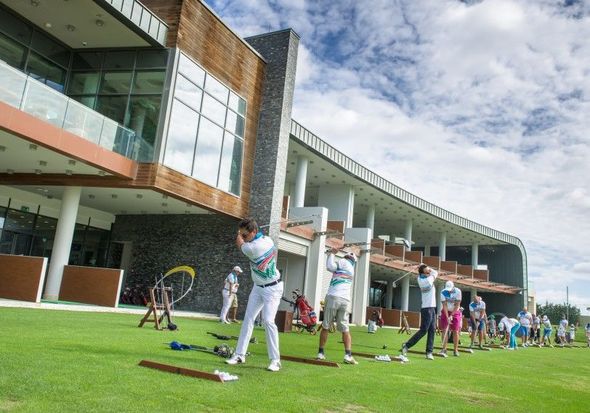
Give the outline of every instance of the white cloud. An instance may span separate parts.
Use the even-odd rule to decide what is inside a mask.
[[[570,301],[582,308],[590,307],[590,265],[583,261],[590,246],[590,161],[590,42],[590,5],[586,2],[567,3],[553,0],[487,0],[469,5],[456,0],[383,0],[371,2],[371,8],[357,1],[213,1],[213,8],[242,36],[291,27],[301,35],[293,117],[324,140],[396,184],[462,216],[519,237],[527,249],[530,280],[534,281],[539,301],[564,301],[566,284],[571,288]],[[434,170],[416,167],[421,163],[433,166]]]

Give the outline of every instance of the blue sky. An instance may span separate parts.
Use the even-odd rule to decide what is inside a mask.
[[[301,36],[293,118],[340,150],[405,189],[455,213],[520,238],[527,248],[530,279],[534,282],[538,301],[564,302],[567,284],[571,301],[583,310],[590,306],[590,80],[590,2],[581,0],[360,0],[318,1],[292,0],[212,0],[207,2],[234,31],[243,37],[290,27]],[[359,136],[365,144],[357,147]]]

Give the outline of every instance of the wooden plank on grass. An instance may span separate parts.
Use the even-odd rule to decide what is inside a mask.
[[[290,361],[310,364],[319,365],[329,367],[334,367],[338,368],[340,367],[338,363],[322,360],[311,359],[298,357],[294,356],[286,356],[281,354],[281,360],[285,360]]]
[[[413,354],[417,354],[424,355],[425,357],[426,353],[425,352],[417,350],[414,350],[408,349],[407,352]],[[445,357],[442,355],[437,353],[433,353],[433,356],[440,357]]]
[[[218,382],[225,382],[218,375],[198,370],[191,369],[165,364],[164,364],[146,360],[141,360],[139,364],[141,366],[159,370],[182,375],[199,378],[205,379]]]
[[[357,356],[367,358],[375,359],[378,355],[369,353],[357,352],[353,351],[352,354],[353,356]],[[391,361],[398,362],[402,363],[402,360],[391,357]]]

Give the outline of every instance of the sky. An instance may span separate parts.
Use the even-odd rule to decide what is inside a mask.
[[[456,214],[520,238],[527,250],[529,278],[534,284],[538,303],[564,303],[569,286],[569,301],[590,315],[590,218],[590,0],[265,0],[208,0],[208,4],[241,37],[290,28],[300,36],[293,119],[347,155],[402,188]]]

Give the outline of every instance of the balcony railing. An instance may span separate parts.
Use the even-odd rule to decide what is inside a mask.
[[[83,138],[109,150],[116,152],[133,160],[137,153],[135,132],[73,100],[29,76],[11,67],[4,62],[0,60],[0,101]]]
[[[167,25],[147,8],[138,1],[134,0],[106,0],[110,5],[134,23],[153,38],[158,41],[161,45],[165,45],[166,38],[168,29]]]

